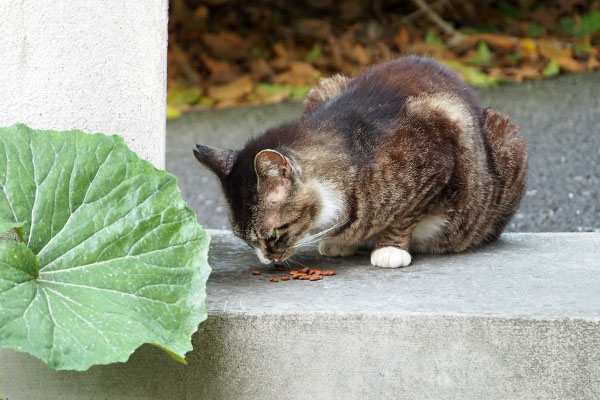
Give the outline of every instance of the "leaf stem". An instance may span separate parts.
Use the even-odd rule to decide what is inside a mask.
[[[16,227],[12,229],[16,232],[16,233],[19,238],[20,242],[24,242],[23,235],[22,236],[22,231],[21,227]]]

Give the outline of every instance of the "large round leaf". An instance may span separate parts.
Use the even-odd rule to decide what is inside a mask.
[[[152,343],[181,358],[191,349],[190,338],[206,315],[205,302],[205,284],[210,271],[207,261],[209,237],[197,223],[196,217],[183,200],[175,177],[138,158],[118,136],[91,135],[78,131],[67,132],[35,131],[23,125],[0,129],[0,229],[18,228],[24,243],[0,241],[0,346],[32,354],[56,369],[84,370],[93,365],[127,360],[131,353],[143,343]]]

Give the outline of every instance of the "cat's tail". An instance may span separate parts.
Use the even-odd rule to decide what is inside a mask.
[[[497,213],[491,239],[493,240],[498,238],[506,225],[516,212],[525,193],[526,186],[528,159],[528,142],[522,137],[516,135],[521,127],[510,121],[509,117],[494,109],[488,108],[483,110],[482,121],[488,147],[494,182],[494,189],[493,198],[494,208]]]

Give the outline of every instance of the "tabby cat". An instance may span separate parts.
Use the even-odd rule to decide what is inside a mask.
[[[226,150],[198,145],[194,153],[197,159],[216,174],[220,181],[230,208],[234,233],[254,248],[261,263],[280,262],[291,256],[303,244],[320,239],[319,252],[327,256],[349,256],[361,247],[371,250],[371,263],[377,267],[394,268],[410,265],[411,253],[428,252],[433,253],[460,252],[497,239],[517,209],[524,194],[528,159],[527,142],[516,134],[519,128],[497,110],[481,108],[473,91],[450,70],[431,59],[410,56],[374,65],[354,78],[337,76],[324,80],[309,92],[303,104],[303,114],[298,120],[280,125],[250,139],[242,150]]]

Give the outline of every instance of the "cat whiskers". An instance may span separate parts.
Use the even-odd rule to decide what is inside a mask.
[[[310,235],[302,239],[291,248],[295,248],[304,247],[310,245],[319,241],[325,238],[324,236],[331,231],[345,224],[348,221],[343,221],[345,222],[340,222],[336,224],[331,227],[317,233],[313,235]]]
[[[290,258],[288,258],[287,261],[290,261],[303,267],[305,267],[307,266],[298,261],[294,260]]]

